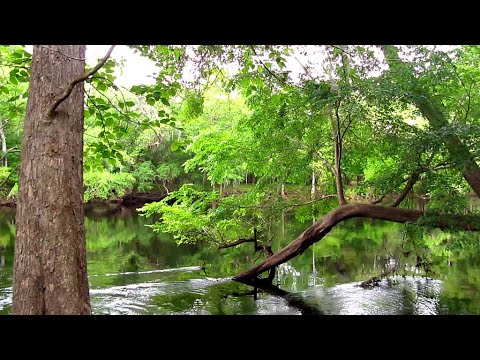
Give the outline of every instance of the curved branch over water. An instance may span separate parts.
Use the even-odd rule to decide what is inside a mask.
[[[302,253],[313,244],[319,241],[329,233],[335,225],[345,220],[356,217],[363,217],[367,218],[391,221],[400,223],[413,222],[417,220],[426,213],[422,211],[367,204],[350,204],[338,207],[323,217],[301,234],[291,243],[280,251],[266,260],[262,263],[238,274],[233,279],[241,282],[256,277],[262,273],[271,269]],[[474,231],[480,230],[480,223],[477,217],[465,215],[456,215],[438,214],[431,224],[441,229],[448,228],[454,226],[465,230]]]

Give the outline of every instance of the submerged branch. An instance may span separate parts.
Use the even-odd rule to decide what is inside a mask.
[[[281,264],[302,253],[313,244],[319,241],[327,235],[335,225],[345,220],[356,217],[363,217],[367,218],[391,221],[400,223],[413,222],[425,215],[425,212],[418,210],[413,210],[367,204],[349,204],[338,207],[323,217],[302,233],[291,243],[279,252],[272,256],[262,263],[243,272],[235,276],[234,280],[242,281],[246,279],[253,278],[266,271]],[[431,220],[431,225],[435,226],[442,229],[455,227],[465,230],[472,231],[476,231],[480,230],[480,223],[477,217],[465,215],[456,215],[439,214]]]
[[[323,313],[317,308],[305,302],[302,297],[283,290],[276,286],[266,279],[261,279],[256,278],[250,279],[237,280],[243,283],[254,287],[260,289],[264,292],[269,294],[283,298],[289,305],[293,307],[298,309],[303,315],[322,315]]]

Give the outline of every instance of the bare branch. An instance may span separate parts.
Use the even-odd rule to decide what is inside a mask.
[[[14,152],[20,152],[21,150],[15,147],[11,147],[13,148],[8,149],[5,153],[0,159],[0,163],[2,163],[5,158],[9,153]]]
[[[414,185],[417,181],[419,178],[419,174],[415,171],[410,177],[405,187],[402,191],[398,198],[396,199],[392,205],[389,206],[393,207],[396,207],[405,199],[408,194],[412,189]]]
[[[69,97],[75,85],[85,80],[94,74],[105,64],[113,50],[116,45],[112,45],[105,56],[99,62],[96,66],[89,71],[78,78],[73,80],[67,87],[61,96],[56,100],[46,114],[50,117],[52,117],[57,107],[65,100]]]
[[[0,188],[2,188],[7,182],[12,174],[14,174],[19,167],[20,165],[20,163],[18,164],[13,168],[9,174],[4,180],[1,184],[0,182]]]
[[[380,198],[371,202],[371,204],[376,204],[381,203],[386,196],[388,194],[383,194]]]
[[[349,52],[348,52],[342,48],[338,46],[334,45],[329,45],[332,47],[340,51],[345,54],[350,55],[348,56],[353,57],[353,54]]]
[[[252,50],[255,55],[256,56],[257,56],[259,61],[262,65],[264,69],[266,69],[268,73],[280,82],[283,83],[287,83],[287,82],[280,78],[267,67],[259,57],[255,49],[252,45],[249,45],[249,46]]]
[[[242,243],[251,242],[255,242],[255,240],[254,238],[250,238],[246,239],[243,238],[236,241],[230,243],[226,243],[219,246],[218,249],[223,249],[236,246],[242,244]]]

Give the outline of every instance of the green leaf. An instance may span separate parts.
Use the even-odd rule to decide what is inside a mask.
[[[110,117],[106,117],[108,118],[105,118],[105,125],[109,127],[112,127],[115,123],[115,122],[114,118]]]
[[[170,146],[171,151],[175,152],[176,151],[179,149],[179,143],[176,141],[174,141]]]
[[[161,101],[164,105],[169,106],[170,106],[170,105],[169,101],[165,98],[161,98]]]
[[[100,91],[104,91],[107,90],[107,86],[104,83],[100,82],[97,85],[97,89],[102,90]]]
[[[132,107],[136,104],[132,101],[127,101],[126,100],[125,105],[129,107]]]
[[[148,99],[147,97],[147,103],[152,106],[154,105],[156,101],[153,97],[149,97]]]

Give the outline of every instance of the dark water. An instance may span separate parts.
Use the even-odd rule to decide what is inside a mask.
[[[480,314],[480,236],[470,233],[450,234],[435,230],[427,234],[416,234],[403,225],[378,221],[351,219],[335,229],[323,240],[279,268],[274,283],[277,289],[258,289],[232,281],[229,277],[248,267],[258,256],[247,243],[241,247],[222,250],[198,246],[177,246],[169,235],[155,233],[145,226],[150,220],[138,216],[133,209],[123,208],[109,215],[102,214],[104,209],[89,212],[86,219],[88,266],[93,312],[97,314],[346,314]],[[0,212],[0,314],[8,314],[11,307],[14,228],[12,210],[3,208]],[[290,219],[272,226],[273,250],[278,251],[309,226]],[[390,269],[395,273],[372,288],[361,288],[359,283]]]

